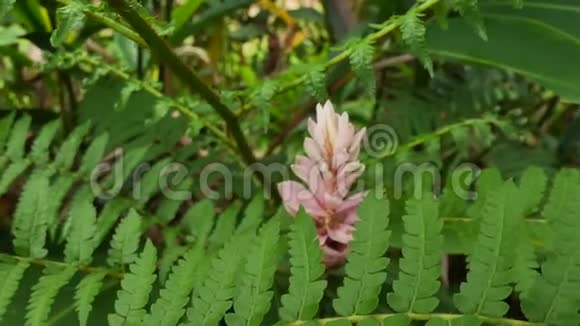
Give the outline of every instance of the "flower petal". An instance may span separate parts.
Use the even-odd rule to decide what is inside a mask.
[[[316,217],[322,216],[326,214],[325,210],[320,205],[312,193],[301,184],[294,181],[287,181],[278,183],[278,190],[286,209],[291,215],[295,216],[298,211],[300,206],[303,206],[304,208],[311,216]]]

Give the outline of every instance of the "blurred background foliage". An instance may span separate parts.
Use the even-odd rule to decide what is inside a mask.
[[[386,124],[396,132],[397,148],[393,148],[393,139],[387,139],[379,156],[363,155],[367,165],[366,188],[374,187],[376,166],[384,167],[384,186],[391,195],[394,168],[403,162],[430,163],[442,171],[445,215],[466,216],[465,206],[445,194],[447,176],[462,163],[471,162],[482,168],[497,167],[505,177],[519,177],[528,166],[538,166],[550,173],[562,167],[577,167],[580,163],[580,3],[576,0],[445,0],[435,1],[387,0],[141,0],[138,9],[152,28],[205,85],[213,89],[238,122],[255,159],[264,163],[290,163],[301,150],[307,119],[314,112],[315,104],[330,98],[339,110],[347,112],[358,127]],[[32,117],[31,140],[46,122],[60,118],[67,132],[90,121],[92,138],[108,132],[107,153],[132,153],[134,162],[158,163],[170,159],[185,163],[190,169],[192,181],[212,161],[228,165],[238,179],[243,177],[243,167],[250,163],[241,156],[235,133],[202,94],[197,93],[145,44],[150,42],[104,1],[74,0],[0,0],[0,118],[13,112]],[[154,199],[142,208],[149,213],[165,217],[150,224],[149,236],[171,248],[184,207]],[[451,254],[462,254],[474,231],[449,224],[446,247]],[[17,182],[1,195],[0,214],[6,227],[21,185]],[[198,182],[185,182],[180,186],[195,190],[189,205],[202,197]],[[212,175],[215,191],[223,193],[223,181]],[[8,313],[16,325],[22,316],[16,308]],[[234,198],[243,190],[234,182]],[[66,301],[57,301],[66,311]],[[376,32],[388,31],[368,40]],[[412,182],[404,191],[412,193]],[[10,241],[2,236],[3,247]],[[223,196],[223,204],[232,200]]]

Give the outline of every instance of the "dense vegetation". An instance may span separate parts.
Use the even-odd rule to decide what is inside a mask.
[[[432,325],[580,325],[580,64],[580,3],[574,0],[96,0],[0,0],[0,320],[3,325]]]

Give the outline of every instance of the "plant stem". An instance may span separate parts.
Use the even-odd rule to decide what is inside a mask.
[[[467,315],[457,314],[434,313],[432,314],[406,313],[397,314],[393,313],[391,314],[382,314],[363,316],[356,315],[341,317],[327,318],[315,320],[318,325],[325,325],[332,322],[342,320],[347,320],[351,322],[359,322],[366,319],[372,318],[381,321],[397,315],[407,315],[411,320],[418,321],[428,321],[434,319],[438,319],[450,321]],[[495,318],[476,315],[477,318],[486,323],[501,325],[520,326],[542,325],[526,321],[504,318]],[[289,326],[298,326],[307,324],[307,321],[295,321],[285,324]]]
[[[368,35],[364,40],[372,44],[401,26],[401,19],[391,19],[383,23],[382,27],[377,31]],[[352,48],[346,48],[344,51],[332,58],[323,65],[324,69],[327,70],[331,67],[340,63],[348,59],[352,53]],[[279,88],[276,92],[275,96],[280,95],[300,86],[305,84],[306,76],[302,75],[294,80]],[[428,0],[411,9],[417,13],[421,13],[427,11],[442,0]],[[236,113],[238,116],[242,115],[253,108],[250,103],[242,107],[240,111]]]
[[[135,9],[131,7],[123,0],[108,0],[109,5],[120,14],[143,38],[152,52],[156,56],[158,60],[162,60],[169,69],[183,82],[189,87],[190,91],[199,94],[204,100],[208,102],[217,113],[224,120],[236,143],[239,151],[246,164],[253,164],[256,160],[253,153],[241,129],[237,118],[227,106],[214,91],[199,78],[175,53],[169,46],[139,14]]]

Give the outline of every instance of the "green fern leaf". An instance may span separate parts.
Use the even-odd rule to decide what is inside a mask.
[[[117,222],[131,206],[128,200],[121,198],[114,198],[107,203],[101,211],[98,216],[97,221],[97,228],[95,236],[94,234],[95,247],[99,247],[114,227]]]
[[[346,275],[343,285],[338,290],[338,298],[332,301],[334,309],[342,316],[359,315],[369,314],[375,309],[379,301],[378,297],[382,286],[386,279],[386,268],[390,259],[383,257],[387,249],[391,231],[387,231],[389,208],[388,201],[381,199],[381,195],[377,193],[369,193],[358,209],[359,222],[355,225],[356,229],[353,235],[353,240],[349,245],[350,251],[345,269]]]
[[[14,265],[5,263],[0,263],[0,322],[7,310],[8,305],[12,302],[12,298],[13,298],[18,288],[20,282],[24,274],[28,268],[30,264],[25,261],[20,261]]]
[[[115,302],[115,314],[109,314],[108,319],[109,325],[113,326],[128,325],[141,325],[146,313],[145,306],[146,306],[156,278],[155,272],[156,266],[156,250],[154,245],[147,239],[142,253],[129,268],[130,271],[121,282],[121,288],[117,293],[117,299]]]
[[[580,269],[580,253],[578,249],[580,243],[578,235],[580,228],[580,173],[570,169],[564,169],[558,173],[555,179],[553,188],[548,202],[543,211],[543,215],[548,221],[550,229],[555,236],[549,248],[549,252],[546,259],[541,266],[541,276],[537,277],[528,294],[523,298],[522,307],[525,314],[530,321],[555,325],[578,325],[580,321],[580,316],[578,312],[578,304],[580,300],[580,280],[577,276]]]
[[[85,15],[83,11],[86,4],[78,0],[72,0],[74,1],[69,1],[63,6],[57,9],[56,14],[57,26],[50,38],[51,44],[55,47],[60,47],[64,43],[71,32],[76,32],[83,26],[85,19]]]
[[[77,193],[71,205],[67,222],[70,221],[70,231],[67,235],[67,240],[64,252],[65,254],[65,261],[70,262],[77,262],[82,265],[88,264],[92,260],[93,251],[96,249],[93,237],[96,232],[96,211],[92,203],[92,196],[86,193]]]
[[[472,25],[478,34],[483,40],[487,40],[487,34],[485,26],[479,8],[478,0],[453,0],[453,5],[455,9],[457,9],[467,22]]]
[[[16,209],[12,226],[13,242],[16,253],[22,256],[37,258],[42,258],[48,253],[45,248],[46,236],[48,228],[48,218],[46,211],[48,206],[49,184],[48,178],[43,171],[36,171],[30,177],[25,186]]]
[[[503,179],[498,169],[494,168],[489,168],[482,171],[478,178],[476,182],[477,196],[475,203],[468,209],[468,215],[474,219],[478,219],[482,217],[483,207],[486,202],[488,195],[492,193],[494,189],[500,188],[503,183]]]
[[[78,173],[82,175],[87,175],[91,173],[97,166],[102,159],[105,154],[106,149],[108,144],[109,137],[107,133],[103,133],[96,137],[94,139],[88,147],[84,156],[81,163]]]
[[[4,18],[4,17],[12,8],[16,0],[0,0],[0,18]]]
[[[86,276],[78,283],[74,297],[75,303],[75,309],[78,313],[79,324],[83,326],[87,325],[89,315],[92,310],[95,298],[99,293],[103,285],[103,281],[107,274],[106,272],[95,272]]]
[[[352,49],[349,58],[350,64],[357,77],[361,80],[367,91],[371,96],[375,96],[376,88],[376,81],[373,64],[375,48],[368,40],[364,39],[362,40],[356,40],[351,42],[348,46]]]
[[[48,206],[47,212],[49,221],[49,228],[52,238],[55,238],[56,232],[60,224],[60,216],[61,208],[64,202],[66,197],[70,190],[73,186],[75,182],[74,176],[66,174],[63,174],[58,176],[56,180],[50,187],[51,200],[49,201]]]
[[[535,253],[534,248],[530,240],[529,232],[526,224],[521,222],[519,234],[517,236],[520,238],[517,251],[518,253],[514,258],[515,270],[514,272],[516,284],[516,290],[520,295],[520,299],[524,298],[528,295],[529,291],[539,274],[538,271],[539,267],[538,260]]]
[[[4,155],[5,151],[5,145],[11,131],[11,127],[14,121],[15,115],[14,111],[12,111],[4,117],[5,118],[0,119],[0,156]],[[1,1],[7,1],[5,0],[0,0]],[[1,14],[0,17],[1,19]]]
[[[0,196],[4,195],[10,188],[16,179],[29,167],[30,163],[28,160],[21,159],[12,163],[4,170],[2,175],[0,179]]]
[[[23,158],[25,150],[25,146],[31,122],[30,116],[25,115],[15,122],[10,135],[9,139],[7,143],[5,155],[13,161],[16,161]]]
[[[306,73],[305,78],[305,85],[306,89],[311,96],[321,103],[324,103],[328,98],[327,86],[325,68],[321,65],[315,65]]]
[[[38,282],[32,288],[32,293],[29,299],[25,319],[25,326],[38,326],[45,325],[50,314],[51,307],[60,289],[66,285],[78,270],[73,266],[69,266],[63,269],[59,267],[46,267],[43,272],[43,276],[41,276]]]
[[[432,198],[432,194],[427,193],[420,199],[407,201],[406,214],[403,218],[405,231],[402,250],[403,257],[399,264],[401,271],[397,280],[393,284],[394,293],[388,295],[388,302],[393,309],[398,312],[421,313],[431,313],[437,306],[439,301],[435,296],[440,287],[439,277],[440,273],[440,264],[442,253],[443,238],[441,234],[443,223],[439,218],[438,203]]]
[[[90,124],[86,123],[74,129],[63,143],[61,146],[53,164],[57,168],[65,171],[70,170],[74,161],[77,152],[79,147],[82,142],[84,136],[88,133],[90,128]]]
[[[192,306],[187,311],[188,322],[187,325],[196,326],[212,326],[217,324],[231,307],[236,287],[237,274],[245,258],[248,243],[251,239],[252,233],[251,232],[236,235],[231,239],[212,261],[210,270],[201,287],[195,291],[192,300]]]
[[[523,207],[521,202],[514,202],[514,198],[517,198],[519,189],[510,181],[486,196],[477,244],[469,257],[469,271],[467,275],[467,281],[461,284],[460,293],[454,296],[454,301],[458,309],[463,313],[496,317],[501,317],[507,312],[508,306],[503,300],[509,296],[512,291],[514,264],[513,258],[517,253],[517,237],[512,236],[518,232],[518,228],[523,217]]]
[[[410,317],[406,314],[395,314],[384,319],[383,321],[383,325],[388,326],[406,326],[411,325],[411,321]]]
[[[228,206],[228,207],[217,219],[215,228],[210,236],[208,240],[210,249],[217,249],[222,248],[229,238],[230,239],[234,232],[236,225],[237,220],[237,216],[241,209],[241,204],[237,201]]]
[[[235,234],[240,234],[248,232],[255,232],[264,219],[264,197],[261,195],[255,195],[245,209],[243,214],[243,218],[239,226],[236,230]]]
[[[151,312],[143,325],[149,326],[170,326],[177,325],[179,321],[185,312],[185,308],[188,302],[195,283],[195,278],[198,265],[204,254],[202,246],[196,246],[188,251],[180,261],[174,266],[170,275],[156,302],[151,307]]]
[[[421,15],[412,10],[401,17],[401,34],[403,40],[414,54],[418,57],[431,76],[433,76],[433,64],[426,47],[425,40],[426,29],[421,19]]]
[[[201,246],[205,246],[210,232],[213,226],[215,210],[212,200],[207,199],[199,202],[192,206],[185,214],[182,221],[185,226],[189,229],[189,233],[194,237],[196,245]]]
[[[170,159],[163,159],[158,162],[145,174],[138,185],[133,188],[133,192],[134,198],[138,199],[140,207],[144,207],[149,201],[160,189],[160,176],[162,176],[164,170],[168,167],[171,162]]]
[[[108,252],[108,257],[107,261],[110,266],[120,266],[132,263],[136,259],[136,255],[139,245],[141,226],[141,218],[135,210],[130,210],[127,216],[119,224],[111,241],[110,248]]]
[[[60,126],[60,120],[54,120],[46,124],[45,124],[37,136],[33,144],[31,149],[30,156],[36,164],[46,164],[49,159],[49,148]]]
[[[524,200],[525,200],[524,207],[524,211],[526,215],[534,212],[540,205],[544,196],[547,186],[547,176],[541,168],[535,167],[531,167],[525,170],[518,184]]]
[[[226,321],[228,325],[241,326],[241,325],[252,326],[257,326],[261,325],[262,321],[270,306],[273,295],[271,289],[275,272],[280,254],[280,245],[279,241],[280,229],[280,221],[277,219],[272,219],[262,227],[257,238],[255,238],[250,248],[245,269],[241,277],[241,285],[238,289],[239,294],[235,297],[234,304],[234,313],[226,315]]]
[[[275,81],[271,80],[264,80],[260,85],[250,96],[251,100],[253,104],[259,111],[262,118],[262,127],[265,133],[268,129],[270,118],[270,112],[272,100],[274,96],[278,89],[278,85]]]
[[[319,243],[314,222],[302,208],[298,213],[293,224],[289,235],[290,259],[291,266],[290,269],[291,274],[290,278],[289,293],[282,296],[281,301],[282,305],[279,310],[279,314],[282,320],[286,321],[309,320],[315,316],[318,310],[318,306],[324,294],[324,290],[327,285],[327,280],[319,280],[324,274],[325,270],[322,260],[322,252]]]

